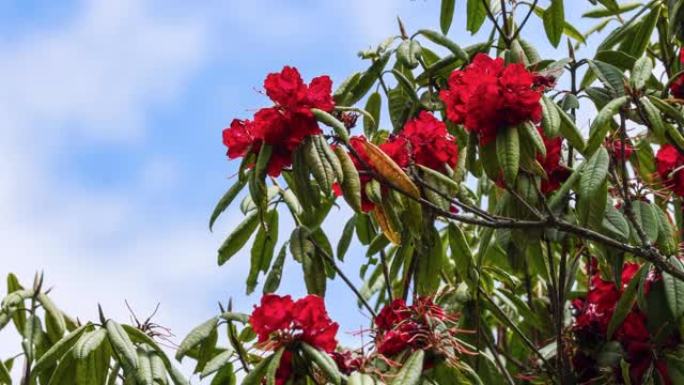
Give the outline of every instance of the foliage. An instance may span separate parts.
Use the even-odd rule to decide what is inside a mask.
[[[263,86],[273,105],[258,110],[250,120],[234,120],[222,134],[230,159],[242,158],[238,175],[211,215],[210,228],[239,196],[244,220],[232,230],[217,252],[220,266],[248,247],[251,269],[245,281],[248,295],[263,281],[263,298],[251,315],[232,312],[231,306],[193,329],[176,350],[176,359],[192,358],[200,378],[211,377],[211,384],[325,384],[579,384],[583,383],[652,384],[684,384],[684,271],[679,248],[683,223],[684,159],[684,0],[665,0],[630,3],[613,0],[594,0],[582,17],[596,20],[596,26],[583,33],[566,21],[564,0],[441,0],[439,31],[424,29],[409,32],[399,20],[399,34],[360,54],[368,64],[366,71],[354,73],[334,90],[328,76],[319,76],[306,83],[292,66],[267,76]],[[0,311],[0,327],[12,321],[23,338],[24,384],[95,383],[155,384],[186,383],[154,340],[155,331],[144,325],[122,326],[102,315],[99,323],[77,323],[56,308],[42,289],[42,277],[27,291],[10,274],[8,292]],[[350,290],[349,307],[355,302],[372,318],[369,344],[352,350],[337,345],[337,324],[327,316],[323,302],[328,280],[342,279]],[[526,24],[537,17],[554,48],[567,40],[564,58],[544,59],[524,37]],[[296,301],[276,294],[282,278],[285,263],[299,264],[309,295]],[[339,268],[352,243],[358,241],[365,249],[361,289]],[[489,32],[485,41],[465,48],[448,37],[455,12],[467,12],[466,29],[472,34]],[[331,217],[337,226],[343,213],[350,213],[337,244],[329,240],[322,226]],[[582,59],[577,53],[600,31],[607,31],[596,52]],[[280,220],[289,215],[296,225],[288,239],[278,239]],[[8,374],[15,358],[0,363],[0,384],[12,384]],[[587,132],[578,114],[593,116]],[[344,199],[351,210],[337,211]],[[227,339],[219,338],[219,329],[227,329]]]

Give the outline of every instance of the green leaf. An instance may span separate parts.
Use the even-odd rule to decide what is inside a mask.
[[[608,174],[610,159],[608,152],[605,148],[601,147],[587,162],[581,174],[580,179],[579,190],[580,194],[589,198],[590,199],[603,199],[606,197],[601,197],[597,195]]]
[[[293,230],[290,239],[290,251],[296,261],[302,262],[306,255],[310,255],[314,253],[314,247],[313,243],[309,239],[310,231],[303,227],[298,227]]]
[[[234,352],[228,350],[218,354],[211,359],[205,366],[203,370],[200,375],[200,379],[204,378],[219,371],[223,367],[229,363],[232,356]]]
[[[446,48],[453,53],[455,57],[461,60],[466,61],[469,59],[468,54],[457,44],[453,41],[446,37],[445,35],[435,31],[427,29],[421,29],[416,33],[422,35],[434,43]]]
[[[504,178],[509,186],[513,186],[515,183],[519,168],[520,156],[520,146],[517,126],[512,126],[501,131],[497,134],[496,141],[496,151],[498,161],[503,171]]]
[[[572,118],[555,103],[551,101],[551,105],[555,108],[559,115],[561,122],[560,128],[560,132],[563,137],[567,139],[570,144],[581,153],[584,153],[586,145],[583,137]]]
[[[542,110],[542,125],[544,132],[549,138],[553,138],[557,136],[560,129],[561,123],[561,118],[557,108],[556,107],[554,102],[546,96],[544,95],[541,100]]]
[[[358,212],[362,212],[361,183],[359,174],[349,154],[340,146],[336,146],[334,151],[339,161],[343,176],[343,179],[340,184],[343,193],[343,197],[354,211]]]
[[[282,244],[282,246],[276,258],[264,284],[263,290],[264,294],[269,293],[275,292],[278,288],[280,284],[281,280],[283,267],[285,260],[288,243]]]
[[[12,380],[8,369],[2,361],[0,359],[0,384],[5,385],[10,385],[12,384]]]
[[[600,147],[611,127],[611,123],[613,122],[613,118],[629,100],[628,96],[623,96],[609,102],[604,108],[599,111],[590,128],[590,135],[585,152],[587,156],[591,155]]]
[[[388,62],[392,52],[387,52],[375,60],[371,65],[360,77],[357,83],[350,91],[349,99],[345,101],[349,105],[353,105],[361,99],[371,88],[378,79]]]
[[[364,128],[364,132],[367,137],[371,137],[378,129],[380,120],[382,103],[382,98],[379,92],[373,92],[368,98],[364,109],[374,118],[372,120],[364,115],[363,120]]]
[[[352,239],[354,233],[356,218],[355,216],[352,216],[347,222],[344,227],[339,241],[338,241],[336,253],[339,260],[343,261]]]
[[[218,251],[218,262],[219,266],[223,265],[226,262],[240,250],[246,243],[256,228],[259,222],[259,217],[257,212],[252,212],[234,229],[221,246]]]
[[[274,355],[270,355],[259,362],[244,378],[241,385],[259,385],[266,374],[270,363],[273,359]]]
[[[648,271],[644,267],[650,265],[642,265],[620,297],[608,325],[607,332],[607,340],[611,339],[614,333],[623,323],[627,315],[632,309],[636,300],[637,286],[641,280],[641,276]]]
[[[189,381],[184,376],[171,362],[163,351],[152,338],[137,328],[127,325],[123,325],[123,328],[129,337],[133,340],[139,343],[143,343],[152,348],[162,361],[170,378],[175,385],[189,385]]]
[[[345,143],[349,143],[349,132],[343,123],[333,116],[327,112],[316,108],[312,108],[311,111],[316,119],[320,122],[332,128],[337,136]]]
[[[452,222],[449,222],[448,227],[448,233],[451,256],[456,270],[463,280],[470,281],[475,278],[471,273],[472,270],[475,264],[472,252],[464,233],[459,226]]]
[[[613,237],[622,241],[626,241],[629,239],[630,231],[629,223],[621,212],[612,205],[606,205],[605,216],[602,223],[603,230]]]
[[[71,349],[87,328],[92,327],[90,323],[85,325],[81,326],[65,336],[56,343],[50,347],[50,349],[41,356],[35,364],[32,371],[32,376],[36,376],[41,373],[45,369],[50,367],[68,351]]]
[[[419,349],[412,353],[406,361],[391,383],[391,385],[416,385],[420,383],[420,380],[423,369],[424,351]]]
[[[599,60],[589,60],[588,62],[589,66],[592,71],[606,87],[613,91],[615,95],[622,96],[625,94],[624,85],[624,76],[622,71],[617,67],[611,64],[603,62]]]
[[[620,48],[626,48],[626,52],[635,57],[641,57],[645,52],[652,37],[654,29],[658,21],[660,14],[661,7],[656,5],[648,15],[639,22],[636,32],[629,40],[624,41]]]
[[[55,330],[57,339],[61,338],[66,330],[66,323],[64,317],[62,313],[55,305],[51,299],[44,293],[39,293],[37,297],[38,301],[42,304],[44,309],[46,313],[47,318],[46,323],[48,322],[55,327]]]
[[[266,370],[266,385],[276,385],[276,374],[281,362],[281,361],[285,348],[281,347],[281,348],[277,349],[270,360],[269,364]]]
[[[590,10],[584,13],[581,17],[592,18],[601,18],[611,16],[613,16],[631,11],[641,6],[643,4],[640,2],[629,2],[631,3],[620,4],[617,9],[611,9],[603,7],[597,7]]]
[[[304,154],[313,175],[321,188],[325,191],[331,191],[332,186],[336,179],[342,179],[343,172],[339,161],[326,141],[321,135],[309,136],[305,143]]]
[[[236,385],[236,377],[234,371],[233,364],[229,363],[222,367],[217,373],[211,381],[211,385]]]
[[[227,208],[232,202],[239,193],[244,187],[247,181],[247,178],[239,178],[228,190],[222,197],[217,204],[212,213],[210,219],[209,223],[209,227],[210,231],[211,231],[216,220]]]
[[[593,197],[588,195],[580,195],[576,206],[576,210],[579,222],[584,226],[587,226],[592,229],[601,230],[603,219],[605,215],[605,208],[607,204],[607,181],[604,181],[595,193]]]
[[[543,20],[544,28],[549,41],[556,48],[560,42],[563,33],[565,21],[564,8],[563,0],[551,0],[551,5],[544,11]]]
[[[485,20],[487,16],[486,9],[484,4],[482,0],[467,0],[467,30],[473,35],[479,31]]]
[[[337,385],[341,385],[343,376],[340,372],[334,360],[326,353],[320,351],[306,343],[302,343],[301,346],[305,355],[318,366],[332,384]]]
[[[422,54],[422,48],[418,42],[414,40],[410,39],[405,39],[398,47],[396,53],[398,62],[410,69],[415,69],[419,64],[419,59]]]
[[[138,382],[138,385],[153,385],[152,369],[151,365],[151,361],[150,357],[145,349],[139,348],[137,349],[138,359],[138,369],[136,373],[136,378]]]
[[[443,34],[447,34],[451,25],[453,18],[455,6],[455,0],[441,0],[440,23],[440,27]]]
[[[247,294],[251,294],[256,286],[258,276],[260,271],[267,272],[271,262],[278,237],[278,211],[274,209],[267,213],[265,225],[260,226],[251,249],[250,268],[247,279],[246,286],[246,290]]]
[[[83,360],[87,358],[93,352],[98,349],[107,336],[107,329],[100,328],[96,330],[83,335],[78,341],[75,345],[73,349],[73,354],[77,360]]]
[[[659,230],[657,214],[654,207],[649,203],[640,200],[633,202],[633,209],[637,220],[646,234],[646,235],[651,242],[656,242],[659,232]]]
[[[530,122],[526,122],[521,124],[518,128],[522,137],[527,141],[531,143],[537,152],[544,158],[546,157],[546,147],[544,143],[543,139],[536,126]]]
[[[204,322],[193,329],[190,332],[184,339],[179,346],[176,352],[175,358],[180,361],[193,348],[210,336],[212,332],[216,329],[219,318],[217,317],[212,317],[212,318]]]
[[[666,298],[667,298],[668,305],[677,323],[684,314],[684,282],[666,272],[662,272],[663,280]],[[684,264],[676,257],[671,257],[668,261],[679,270],[684,272]]]
[[[117,354],[119,362],[127,375],[135,375],[138,368],[137,356],[136,349],[129,336],[122,327],[116,322],[110,319],[105,323],[108,339],[113,349]]]
[[[644,111],[649,124],[648,123],[649,128],[653,131],[653,133],[658,140],[664,141],[666,130],[666,128],[660,114],[659,110],[654,105],[649,98],[644,96],[639,99],[639,102]]]
[[[651,60],[648,56],[643,56],[638,59],[635,63],[631,71],[630,82],[633,89],[639,90],[643,89],[651,75],[653,70],[653,64]]]

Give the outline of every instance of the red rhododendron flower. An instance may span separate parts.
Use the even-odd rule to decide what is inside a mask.
[[[344,374],[348,375],[355,371],[358,371],[363,365],[363,356],[349,350],[345,350],[340,352],[333,352],[331,356],[337,365],[339,370]]]
[[[680,196],[684,196],[684,172],[682,172],[684,164],[684,156],[673,145],[665,144],[659,150],[656,155],[656,170],[666,187],[673,191],[676,194]]]
[[[626,287],[635,276],[640,266],[634,263],[626,263],[623,267],[621,278],[622,287],[617,287],[613,281],[604,280],[598,272],[591,277],[591,287],[585,298],[580,298],[573,301],[573,307],[576,312],[573,330],[576,339],[581,346],[589,346],[600,345],[605,342],[609,322],[613,316],[617,304]],[[630,375],[632,383],[640,383],[646,371],[652,364],[669,385],[666,365],[654,361],[653,351],[655,347],[652,341],[652,337],[647,327],[646,315],[635,305],[629,312],[620,326],[615,332],[612,338],[620,343],[625,354],[625,360],[630,364]],[[598,373],[597,365],[592,357],[582,350],[578,350],[573,359],[573,364],[580,377],[580,383],[590,383]],[[646,281],[645,291],[647,295],[649,284],[660,277],[655,275],[648,275]],[[621,376],[620,371],[616,368],[616,376]]]
[[[616,139],[607,143],[607,148],[612,154],[614,158],[618,159],[618,160],[622,158],[622,140]],[[624,153],[625,159],[629,159],[633,152],[633,147],[629,142],[625,142]]]
[[[684,64],[684,47],[682,47],[681,49],[680,47],[679,60],[680,58],[680,63]]]
[[[543,178],[541,182],[541,189],[542,193],[547,194],[557,190],[564,181],[570,176],[571,172],[568,168],[561,164],[562,146],[562,137],[548,138],[544,133],[542,129],[538,129],[543,139],[546,150],[546,156],[544,157],[540,154],[537,155],[537,160],[542,166],[546,174],[546,178]]]
[[[670,91],[673,97],[679,99],[684,99],[684,76],[680,75],[670,86]]]
[[[393,356],[408,349],[427,349],[444,356],[449,360],[457,361],[456,353],[469,353],[454,336],[462,331],[456,328],[457,316],[453,314],[449,314],[429,297],[418,297],[411,306],[407,305],[403,299],[396,299],[382,309],[374,319],[376,333],[375,337],[376,349],[378,353],[387,356]],[[436,325],[447,326],[446,328],[435,328]]]
[[[470,65],[463,70],[455,70],[448,79],[448,89],[440,91],[440,98],[445,104],[448,119],[458,124],[463,124],[468,131],[477,133],[482,145],[489,143],[495,138],[498,130],[528,121],[537,122],[541,119],[542,112],[540,102],[543,85],[535,84],[535,75],[525,69],[524,65],[517,63],[506,65],[502,58],[493,59],[484,54],[478,54]]]
[[[400,132],[383,145],[382,149],[402,167],[408,166],[409,157],[417,164],[439,171],[445,171],[445,164],[454,169],[458,159],[458,147],[455,138],[448,133],[445,123],[435,118],[433,114],[422,110],[417,117],[408,121]]]
[[[250,324],[257,335],[259,344],[265,349],[275,349],[287,346],[294,341],[302,341],[328,353],[332,353],[337,346],[336,335],[339,325],[331,320],[328,315],[322,298],[315,295],[310,295],[293,302],[290,296],[282,296],[271,294],[262,296],[260,305],[256,306],[249,319]],[[279,384],[284,384],[292,373],[292,354],[286,349],[281,360],[276,376]]]
[[[290,166],[292,153],[307,136],[314,135],[321,132],[310,109],[315,108],[330,112],[334,107],[334,102],[331,95],[332,82],[328,76],[315,77],[307,87],[296,68],[285,66],[281,72],[269,74],[264,83],[266,93],[276,105],[258,110],[252,121],[246,120],[234,120],[229,127],[223,131],[223,141],[228,150],[228,157],[232,159],[246,156],[250,153],[258,153],[262,144],[266,143],[273,146],[273,153],[269,162],[267,171],[269,175],[278,176],[284,167]]]

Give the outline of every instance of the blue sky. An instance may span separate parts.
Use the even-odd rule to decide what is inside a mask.
[[[327,72],[337,84],[349,74],[367,67],[355,54],[396,32],[396,15],[401,16],[410,31],[425,27],[437,28],[439,7],[437,0],[266,1],[209,1],[199,2],[134,0],[61,2],[34,0],[17,2],[0,1],[0,149],[0,241],[3,246],[0,276],[12,271],[28,282],[36,270],[44,270],[57,302],[68,313],[94,319],[98,301],[109,314],[124,320],[128,317],[122,300],[127,299],[140,314],[148,314],[157,302],[163,303],[156,322],[171,327],[179,337],[217,311],[216,302],[232,296],[238,309],[248,311],[260,295],[244,296],[244,282],[248,266],[247,254],[241,253],[220,269],[216,265],[216,249],[241,216],[236,207],[222,217],[213,234],[207,230],[207,218],[216,201],[229,185],[237,164],[227,161],[220,133],[233,117],[246,117],[269,101],[258,92],[266,74],[287,65],[297,65],[306,79]],[[338,298],[350,298],[346,288],[337,282],[330,284],[331,312],[347,332],[363,325],[367,318],[352,305],[338,305]],[[464,32],[464,2],[459,0],[451,37],[465,46],[475,40]],[[546,57],[563,57],[551,50],[537,20],[531,21],[526,36],[541,47]],[[297,265],[287,269],[281,293],[304,294]],[[354,278],[363,253],[351,251],[344,269]],[[327,227],[336,241],[345,212],[332,214]],[[12,337],[6,332],[0,333],[0,358],[16,352],[18,345],[7,350]],[[571,19],[577,19],[574,0],[566,11]],[[281,241],[292,227],[282,226]],[[341,336],[344,341],[353,342],[353,337]]]

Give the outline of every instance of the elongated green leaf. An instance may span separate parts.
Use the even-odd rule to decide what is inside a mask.
[[[339,161],[343,176],[343,179],[340,184],[343,194],[343,196],[349,205],[357,212],[362,212],[361,183],[359,174],[349,154],[342,147],[336,146],[334,151]]]
[[[631,3],[620,4],[617,9],[611,9],[603,7],[597,7],[590,10],[584,13],[581,17],[592,18],[601,18],[620,14],[628,12],[637,8],[643,4],[640,2],[629,2]]]
[[[339,241],[337,245],[336,255],[339,260],[343,261],[352,239],[354,233],[356,218],[355,216],[352,216],[347,222],[344,227]]]
[[[600,147],[611,127],[611,122],[613,122],[613,118],[628,101],[629,100],[627,96],[623,96],[609,102],[604,108],[600,110],[598,114],[592,123],[590,130],[590,135],[585,152],[587,156],[591,155]]]
[[[287,249],[288,243],[284,243],[281,248],[268,275],[266,280],[264,284],[263,293],[270,293],[274,292],[278,289],[281,280],[283,267],[285,260]]]
[[[597,196],[597,193],[606,179],[608,172],[610,162],[610,158],[606,149],[602,147],[587,161],[580,178],[580,194],[586,196],[590,199],[604,199],[604,197]]]
[[[107,336],[107,330],[102,328],[101,328],[94,331],[84,334],[78,341],[73,348],[73,352],[77,360],[83,360],[87,358],[93,352],[98,349]]]
[[[123,325],[123,328],[127,334],[128,337],[134,341],[145,344],[149,347],[152,348],[162,361],[166,370],[174,385],[189,385],[189,382],[179,370],[173,365],[164,352],[152,338],[137,328],[127,325]]]
[[[441,0],[440,23],[440,27],[443,34],[447,34],[452,23],[455,7],[455,0]]]
[[[2,361],[1,359],[0,362],[0,384],[5,385],[10,385],[12,384],[12,380],[8,369]]]
[[[228,363],[228,364],[221,368],[214,377],[211,382],[211,385],[236,385],[236,377],[234,373],[234,369],[232,364]]]
[[[259,222],[259,217],[257,212],[252,212],[240,223],[226,239],[218,251],[218,262],[219,266],[222,265],[238,252],[246,243],[256,228]]]
[[[509,185],[509,186],[514,186],[518,172],[520,159],[520,145],[519,141],[518,128],[514,126],[513,127],[509,127],[497,134],[496,141],[496,151],[498,161],[503,171],[504,178]]]
[[[90,323],[85,325],[81,326],[65,336],[55,344],[51,346],[49,350],[43,354],[35,364],[32,371],[32,375],[34,378],[45,369],[51,366],[69,350],[71,349],[87,328],[91,327]]]
[[[555,108],[559,115],[561,121],[560,130],[561,135],[576,149],[581,153],[585,153],[586,144],[582,135],[576,125],[573,119],[555,103],[551,102],[551,105]]]
[[[563,33],[565,22],[564,7],[563,0],[551,0],[551,5],[544,11],[543,20],[544,28],[549,41],[555,47],[557,47]]]
[[[210,218],[209,225],[209,229],[212,230],[214,224],[217,218],[225,211],[235,198],[242,190],[246,184],[247,178],[239,178],[228,190],[222,197],[217,204],[212,213]]]
[[[209,337],[211,333],[215,330],[219,319],[218,317],[212,317],[212,318],[195,327],[184,339],[177,350],[175,358],[180,361],[190,350],[201,343],[205,339]]]
[[[474,266],[474,260],[473,255],[465,235],[459,226],[452,222],[449,222],[448,231],[449,243],[451,251],[451,259],[453,260],[456,270],[463,280],[469,281],[473,278],[471,274],[471,270]]]
[[[631,281],[620,297],[608,325],[607,334],[607,340],[611,339],[613,334],[622,324],[627,315],[632,309],[636,300],[637,286],[641,280],[642,275],[647,272],[643,267],[649,265],[643,265]]]
[[[588,60],[589,66],[592,71],[606,87],[613,91],[615,95],[621,96],[625,94],[624,85],[624,76],[621,70],[617,67],[611,64],[603,62],[599,60]]]
[[[267,272],[271,263],[278,236],[278,211],[274,209],[269,211],[266,217],[266,226],[260,226],[251,249],[250,270],[247,277],[246,288],[247,294],[251,294],[256,286],[258,276],[260,271]]]
[[[360,77],[357,83],[350,91],[349,96],[346,101],[347,105],[353,105],[361,99],[371,88],[378,79],[388,62],[391,56],[391,52],[387,52],[375,60],[371,65]]]
[[[424,350],[417,350],[411,354],[395,377],[391,383],[391,385],[416,385],[420,383],[420,380],[423,369],[424,354]]]
[[[624,41],[620,48],[626,48],[626,51],[633,56],[637,57],[641,57],[644,53],[652,37],[653,31],[658,21],[660,14],[661,7],[653,7],[649,14],[639,22],[636,32],[630,39]]]
[[[167,375],[163,360],[156,352],[150,351],[148,355],[150,362],[152,377],[154,385],[165,385],[168,383],[167,379]]]
[[[266,374],[270,363],[273,359],[274,355],[270,355],[258,363],[244,378],[241,385],[259,385]]]
[[[108,339],[113,349],[117,354],[119,362],[127,375],[135,375],[138,368],[137,355],[136,349],[129,336],[122,327],[116,322],[110,319],[105,324]]]
[[[486,10],[482,0],[467,0],[467,29],[472,35],[478,32],[483,24],[487,16]]]
[[[39,302],[42,304],[45,310],[47,318],[46,323],[49,322],[53,325],[55,329],[56,337],[61,338],[66,330],[66,323],[64,317],[62,313],[55,305],[51,299],[44,293],[39,293],[37,297]]]
[[[372,120],[365,116],[363,118],[364,132],[367,137],[371,137],[378,129],[380,120],[382,103],[382,98],[379,92],[373,92],[368,98],[364,109],[374,118]]]
[[[630,231],[629,223],[621,212],[612,205],[606,205],[605,216],[602,223],[603,230],[613,237],[622,241],[626,241],[629,239]]]
[[[219,371],[222,367],[228,364],[234,352],[227,350],[217,355],[210,360],[205,366],[200,376],[200,380],[204,378]]]
[[[540,155],[545,158],[546,156],[546,147],[544,143],[543,139],[536,126],[530,122],[526,122],[517,127],[520,133],[524,140],[529,141]]]
[[[554,102],[546,96],[543,96],[541,101],[542,109],[542,126],[546,135],[550,138],[556,137],[560,129],[561,123],[561,119],[558,110],[555,106]]]
[[[631,71],[630,81],[632,88],[639,90],[643,88],[650,77],[652,73],[653,69],[653,64],[651,60],[648,56],[643,56],[636,61]]]
[[[396,53],[398,62],[410,69],[416,68],[419,64],[419,59],[422,54],[422,48],[418,42],[418,41],[410,39],[405,39],[398,47]]]
[[[440,45],[446,48],[454,54],[456,58],[464,61],[468,61],[468,54],[457,44],[453,41],[446,37],[445,35],[435,31],[426,29],[421,29],[416,33],[423,35],[429,40],[436,44]]]
[[[311,111],[316,119],[320,122],[332,128],[337,136],[345,143],[349,143],[349,132],[343,123],[333,116],[327,112],[316,108],[312,108]]]
[[[684,282],[666,272],[663,272],[663,280],[667,302],[675,320],[679,320],[684,314]],[[684,265],[677,257],[673,257],[668,260],[680,271],[684,271]]]
[[[326,353],[320,351],[306,343],[302,343],[302,349],[305,355],[317,365],[326,376],[329,381],[335,385],[339,385],[342,384],[343,375],[340,372],[334,360]]]
[[[666,130],[665,126],[660,114],[659,110],[656,108],[648,97],[641,97],[639,101],[648,121],[648,127],[652,130],[654,135],[661,141],[664,141]]]

